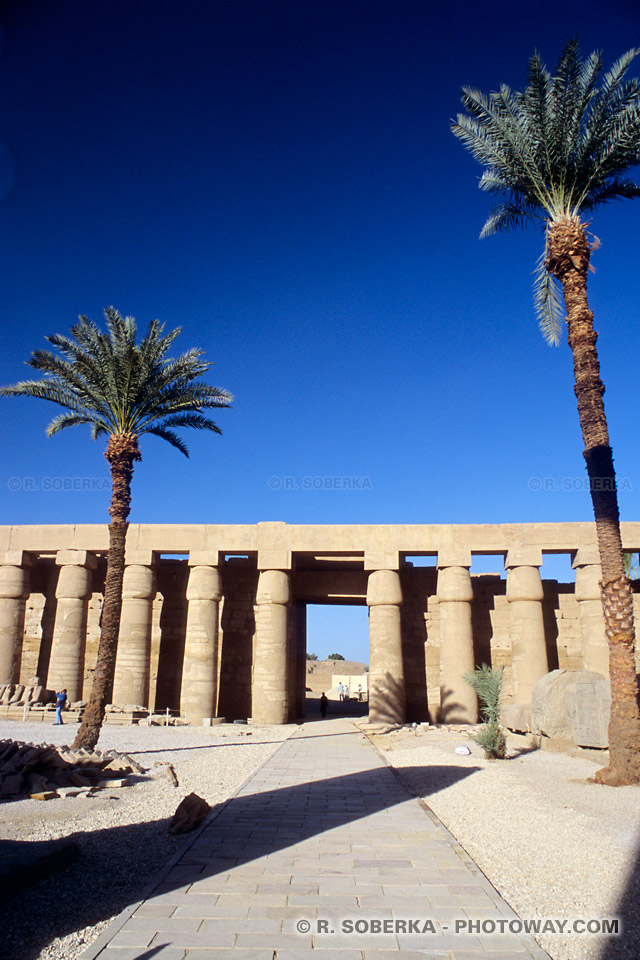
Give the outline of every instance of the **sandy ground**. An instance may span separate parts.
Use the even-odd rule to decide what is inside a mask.
[[[536,935],[536,939],[554,960],[612,960],[616,958],[640,959],[640,857],[640,786],[613,788],[596,785],[592,777],[604,760],[593,752],[578,757],[528,748],[524,737],[509,737],[509,760],[484,761],[483,752],[466,734],[437,727],[415,733],[406,729],[370,738],[408,786],[430,806],[521,918],[558,918],[570,921],[619,916],[624,934],[615,938],[586,933]],[[464,757],[455,753],[455,747],[466,744],[472,753]]]
[[[68,798],[45,801],[25,799],[0,802],[0,839],[28,841],[72,837],[80,843],[82,854],[77,862],[40,880],[0,905],[0,960],[74,960],[127,905],[139,899],[146,885],[190,839],[168,834],[169,821],[183,797],[194,791],[213,807],[229,798],[297,727],[265,727],[228,724],[211,728],[171,727],[104,726],[97,749],[115,749],[133,756],[146,772],[130,778],[131,786],[103,791],[94,798]],[[36,743],[71,744],[78,724],[55,727],[51,724],[0,721],[0,738]],[[179,785],[176,789],[165,773],[169,762],[177,774]]]
[[[433,727],[415,734],[407,729],[370,738],[416,796],[423,797],[522,919],[546,917],[570,920],[620,916],[624,935],[607,939],[591,933],[542,935],[536,938],[554,960],[638,960],[640,956],[640,923],[636,912],[640,896],[640,787],[611,788],[596,786],[592,779],[599,760],[529,749],[522,738],[510,738],[510,760],[488,762],[466,733]],[[0,835],[6,839],[37,840],[76,835],[84,850],[80,861],[22,891],[0,909],[0,958],[15,960],[74,960],[124,907],[138,898],[145,886],[186,841],[167,834],[168,822],[182,797],[193,790],[213,805],[228,798],[297,727],[256,727],[230,724],[212,728],[104,727],[99,747],[129,753],[146,769],[129,787],[111,790],[95,799],[70,798],[43,802],[31,800],[7,801],[0,804]],[[77,727],[1,722],[0,737],[38,743],[71,743]],[[178,789],[166,777],[166,764],[171,762],[179,778]],[[456,755],[455,746],[468,744],[470,755]]]

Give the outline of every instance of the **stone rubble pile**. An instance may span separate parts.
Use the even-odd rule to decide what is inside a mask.
[[[90,795],[100,789],[121,787],[129,785],[128,777],[134,773],[145,773],[144,768],[126,754],[120,754],[115,751],[89,751],[82,749],[73,752],[69,747],[44,744],[37,745],[9,740],[0,740],[0,799],[14,799],[25,796],[35,799],[44,800],[67,796]]]

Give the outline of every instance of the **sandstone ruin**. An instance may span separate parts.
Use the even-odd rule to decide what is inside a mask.
[[[281,724],[303,717],[305,705],[307,603],[355,604],[369,607],[370,663],[370,717],[387,722],[438,721],[462,723],[477,721],[476,697],[462,679],[463,672],[483,662],[506,667],[507,692],[514,703],[530,703],[535,683],[552,669],[584,669],[608,676],[608,658],[599,597],[600,568],[593,523],[466,525],[290,525],[279,521],[252,525],[131,525],[128,534],[121,628],[112,699],[115,705],[178,713],[192,722],[218,717]],[[26,685],[37,675],[47,690],[66,688],[70,702],[88,699],[97,650],[108,537],[106,525],[0,527],[0,684]],[[540,579],[543,554],[568,554],[576,573],[575,585]],[[474,554],[495,556],[496,571],[505,566],[506,576],[470,573]],[[622,523],[624,550],[640,549],[640,523]],[[413,565],[420,556],[433,558],[433,566]]]

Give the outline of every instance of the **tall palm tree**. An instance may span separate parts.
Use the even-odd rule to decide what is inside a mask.
[[[99,647],[93,686],[73,747],[93,748],[98,741],[107,699],[113,680],[121,611],[126,537],[131,501],[131,483],[135,461],[141,460],[139,438],[145,434],[157,435],[188,456],[187,446],[172,428],[186,427],[221,432],[215,423],[201,412],[206,409],[229,406],[231,394],[198,380],[212,365],[202,360],[203,350],[192,349],[175,359],[166,358],[168,350],[181,331],[180,327],[163,336],[164,326],[153,320],[141,342],[136,344],[136,323],[133,317],[123,317],[113,308],[105,309],[106,333],[84,315],[71,330],[71,336],[55,335],[46,337],[59,353],[36,349],[27,364],[44,374],[43,378],[0,388],[0,396],[29,396],[50,401],[66,409],[47,425],[48,437],[77,424],[90,424],[92,438],[108,437],[106,453],[112,480],[107,568]]]
[[[480,236],[537,221],[545,231],[545,248],[537,269],[535,299],[543,334],[549,343],[558,344],[562,327],[561,285],[574,367],[575,390],[603,574],[601,590],[609,648],[612,703],[609,731],[610,763],[595,775],[600,783],[618,784],[640,781],[640,717],[634,653],[634,629],[632,595],[623,562],[615,473],[603,400],[604,386],[600,378],[593,318],[587,299],[587,275],[595,242],[589,235],[586,214],[611,199],[640,197],[640,185],[626,178],[623,173],[640,162],[640,88],[637,80],[625,78],[638,49],[625,53],[599,81],[603,62],[597,52],[582,60],[575,38],[563,50],[554,75],[550,74],[536,52],[529,62],[528,83],[524,92],[513,92],[507,85],[488,95],[464,86],[461,100],[467,113],[459,115],[451,130],[485,168],[479,183],[480,188],[499,197],[499,204],[486,221]]]

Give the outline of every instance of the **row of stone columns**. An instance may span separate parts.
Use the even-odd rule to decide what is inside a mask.
[[[300,645],[291,621],[291,574],[284,570],[263,570],[260,574],[256,599],[256,630],[253,687],[253,714],[257,721],[283,724],[294,718],[301,706]],[[474,665],[470,555],[443,551],[438,557],[438,585],[442,702],[443,717],[451,722],[471,722],[476,716],[475,695],[461,677]],[[216,714],[219,606],[222,595],[220,573],[212,557],[191,556],[187,591],[188,609],[181,697],[182,711],[194,719]],[[401,623],[402,594],[398,570],[382,569],[369,572],[366,602],[369,608],[370,640],[370,716],[382,720],[403,720],[405,711]],[[55,560],[60,569],[56,591],[57,605],[47,686],[67,688],[70,701],[82,698],[86,622],[96,557],[87,551],[59,551]],[[535,683],[548,669],[542,606],[543,591],[539,568],[542,561],[540,551],[509,551],[506,562],[515,701],[528,702]],[[153,599],[156,589],[151,553],[125,568],[120,635],[113,698],[119,704],[148,704]],[[0,681],[17,682],[21,654],[26,600],[29,595],[30,555],[20,551],[5,554],[0,569]],[[599,585],[601,574],[596,548],[580,548],[574,560],[583,644],[583,667],[607,674],[608,654],[601,611]]]

